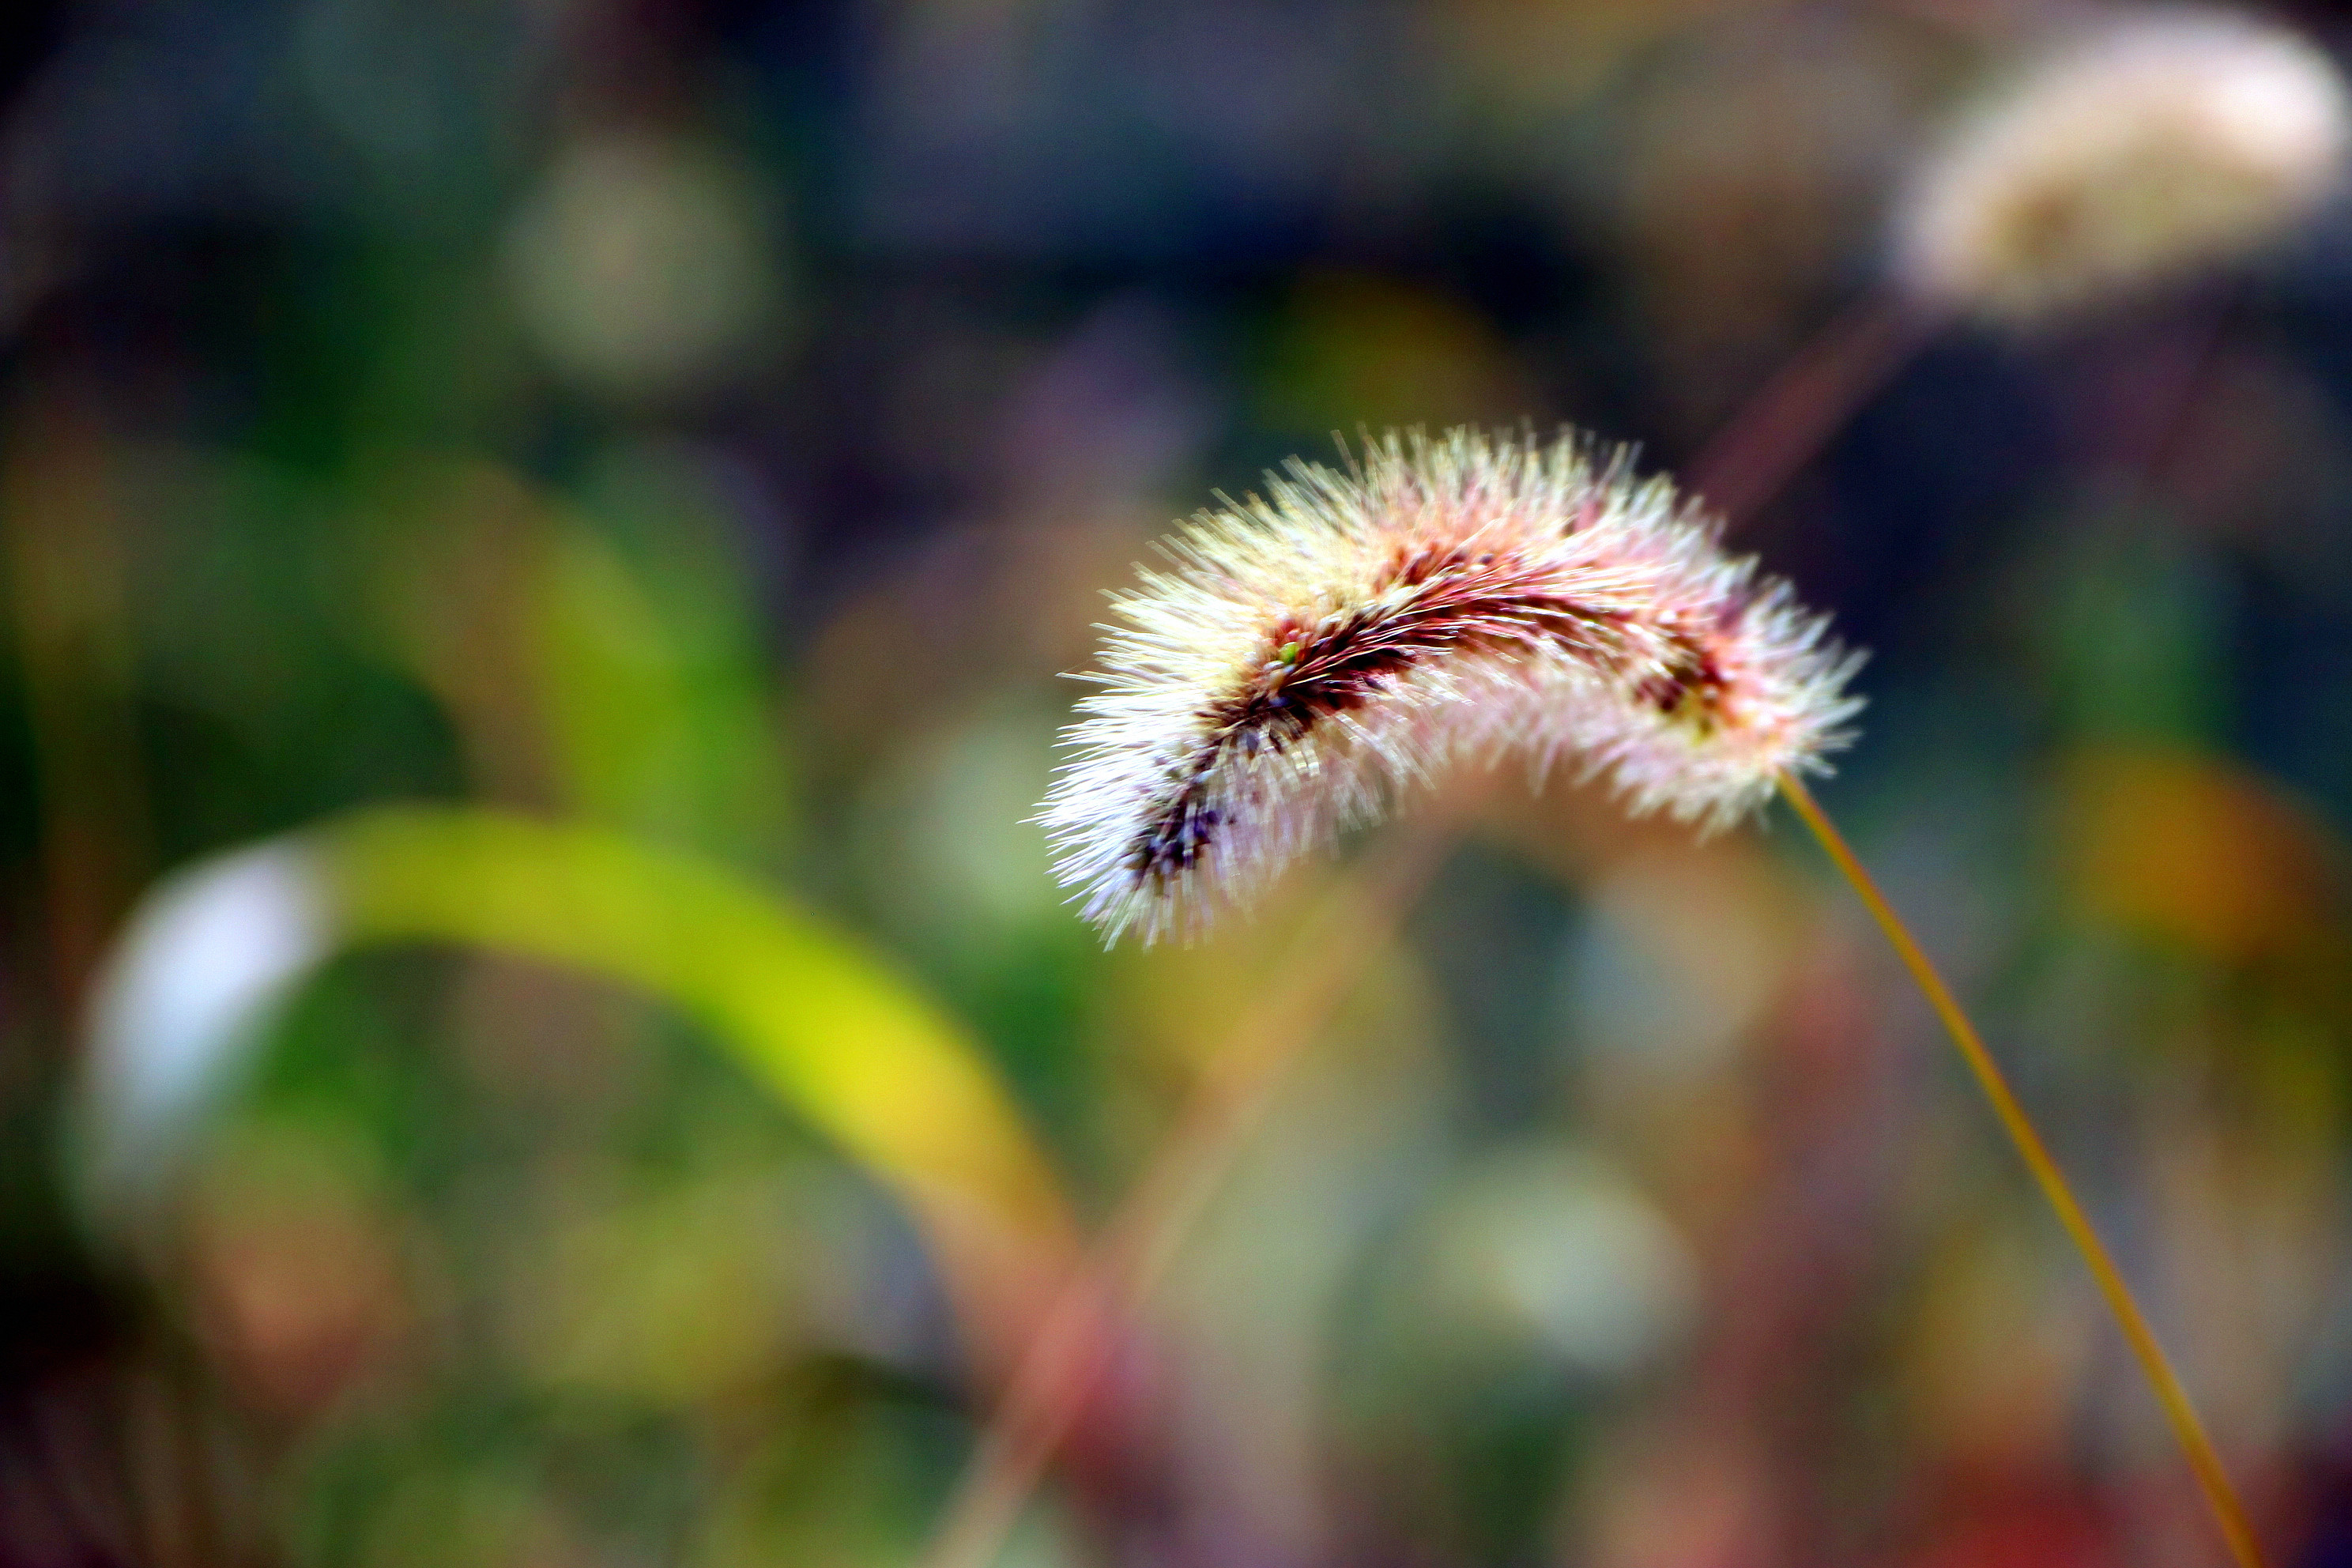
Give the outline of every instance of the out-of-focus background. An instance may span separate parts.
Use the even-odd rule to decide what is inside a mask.
[[[1171,520],[1360,428],[1585,425],[1678,468],[1817,335],[1882,290],[1894,192],[1950,111],[2053,20],[2030,0],[1756,5],[1731,0],[16,0],[0,35],[0,1562],[17,1566],[911,1563],[945,1508],[1056,1260],[1113,1213],[1286,972],[1344,858],[1308,867],[1254,920],[1196,949],[1104,952],[1052,885],[1034,811],[1102,606]],[[1386,935],[1378,911],[1265,1118],[1239,1140],[1004,1559],[1062,1564],[2186,1565],[2221,1560],[2175,1451],[2065,1247],[1916,1001],[1785,816],[1700,843],[1560,782],[1534,797],[1509,774]],[[1871,651],[1864,734],[1823,794],[1955,974],[2121,1253],[2285,1564],[2352,1563],[2352,226],[2339,204],[2259,259],[2020,332],[1957,324],[1927,335],[1738,535]],[[2318,5],[2294,18],[2325,47],[2352,33]]]

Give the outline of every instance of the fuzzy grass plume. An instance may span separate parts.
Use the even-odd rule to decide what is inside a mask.
[[[1628,456],[1570,432],[1548,444],[1456,430],[1439,439],[1390,434],[1342,469],[1296,459],[1257,496],[1201,513],[1164,548],[1172,563],[1117,599],[1097,685],[1066,739],[1072,752],[1041,812],[1062,876],[1108,938],[1192,933],[1220,906],[1246,899],[1286,863],[1448,767],[1514,754],[1610,778],[1631,806],[1720,828],[1763,803],[1781,774],[1820,770],[1860,702],[1843,690],[1855,662],[1781,584],[1720,549],[1712,524],[1664,479],[1636,479]]]
[[[1964,123],[1914,179],[1897,220],[1896,261],[1908,285],[1926,299],[2019,322],[2231,259],[2274,239],[2309,214],[2336,187],[2352,118],[2342,77],[2326,55],[2294,33],[2249,17],[2183,6],[2111,17],[2052,49]]]

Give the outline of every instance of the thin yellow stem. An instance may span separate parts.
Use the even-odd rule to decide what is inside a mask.
[[[1779,781],[1781,792],[1853,887],[1942,1023],[2090,1270],[2162,1407],[2239,1568],[2263,1568],[2263,1562],[2243,1507],[2184,1388],[2113,1259],[1984,1043],[1933,964],[1840,833],[1800,781],[1785,773]]]

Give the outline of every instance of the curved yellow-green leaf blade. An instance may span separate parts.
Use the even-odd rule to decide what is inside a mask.
[[[338,950],[405,941],[469,944],[571,967],[652,993],[699,1020],[779,1099],[868,1169],[913,1209],[988,1340],[1016,1334],[1072,1255],[1074,1234],[1055,1181],[1000,1083],[962,1032],[845,933],[719,865],[604,830],[477,808],[374,808],[192,868],[150,896],[102,979],[93,1027],[91,1104],[101,1181],[173,1147],[236,1068],[261,1018],[311,967]]]

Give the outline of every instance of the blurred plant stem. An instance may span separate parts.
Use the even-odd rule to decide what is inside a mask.
[[[1371,954],[1385,946],[1481,789],[1474,786],[1435,802],[1428,812],[1392,834],[1326,893],[1276,968],[1285,982],[1264,1004],[1250,1009],[1187,1100],[1175,1127],[1056,1300],[987,1426],[921,1562],[924,1568],[985,1568],[994,1561],[1050,1462],[1079,1418],[1118,1343],[1123,1320],[1153,1290],[1299,1061]]]
[[[52,996],[65,1016],[78,1007],[102,944],[147,871],[147,814],[131,702],[132,652],[125,597],[122,521],[102,434],[70,396],[57,396],[14,410],[1,451],[7,477],[0,491],[0,534],[4,534],[9,599],[34,756]]]
[[[1750,395],[1708,441],[1686,470],[1691,490],[1731,523],[1746,522],[1786,485],[1944,323],[1941,315],[1908,299],[1879,289],[1850,306],[1802,344],[1782,367]]]
[[[2081,1254],[2167,1416],[2239,1568],[2263,1568],[2263,1559],[2246,1512],[2191,1402],[2107,1249],[1987,1047],[1934,965],[1841,834],[1801,782],[1786,773],[1779,780],[1781,793],[1854,890],[1946,1029],[2074,1246]]]
[[[2152,500],[2179,468],[2194,460],[2197,449],[2190,440],[2200,399],[2221,360],[2242,290],[2224,284],[2200,294],[2169,313],[2164,324],[2139,331],[2135,340],[2113,344],[2098,358],[2106,372],[2080,391],[2086,465],[2109,503],[2118,507]]]

